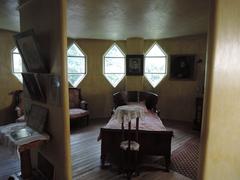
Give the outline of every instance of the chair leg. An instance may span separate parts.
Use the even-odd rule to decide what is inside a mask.
[[[127,172],[127,180],[131,180],[132,172]]]
[[[138,152],[135,152],[134,166],[135,171],[135,175],[138,176],[139,176],[140,172],[139,174],[139,166],[138,168],[139,163],[138,156]]]
[[[133,175],[135,176],[139,176],[138,161],[138,152],[128,150],[126,151],[122,151],[121,155],[120,166],[120,172],[121,172],[125,173],[128,180],[132,180],[131,179]]]
[[[89,123],[89,115],[87,115],[86,118],[86,124],[88,127]]]
[[[118,160],[119,166],[118,173],[120,174],[124,172],[124,157],[125,159],[124,155],[124,151],[122,150],[120,151],[120,155],[119,162]]]

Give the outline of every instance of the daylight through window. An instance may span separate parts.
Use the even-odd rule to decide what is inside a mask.
[[[74,43],[68,50],[67,52],[68,66],[68,80],[70,84],[74,87],[77,87],[81,81],[82,81],[86,74],[86,57],[79,47]]]
[[[144,74],[146,78],[149,82],[154,88],[159,84],[166,74],[167,55],[165,53],[156,42],[148,51],[145,56],[145,61]]]
[[[22,83],[23,81],[21,73],[22,73],[22,59],[19,52],[17,48],[14,48],[12,51],[12,72],[17,79]]]
[[[121,50],[116,44],[113,44],[109,50],[105,53],[103,61],[103,73],[106,78],[110,83],[113,87],[116,87],[124,77],[125,75],[125,55]]]

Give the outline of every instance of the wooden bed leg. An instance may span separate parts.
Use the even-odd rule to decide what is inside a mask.
[[[169,172],[169,168],[171,160],[170,161],[170,156],[168,155],[166,156],[165,157],[165,162],[166,172]]]
[[[104,168],[105,166],[105,155],[102,155],[101,153],[101,168]]]

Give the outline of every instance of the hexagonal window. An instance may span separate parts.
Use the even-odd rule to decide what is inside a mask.
[[[67,52],[68,68],[68,80],[70,84],[74,87],[77,87],[81,81],[82,81],[86,74],[86,56],[80,48],[74,43],[70,47]]]
[[[113,87],[116,87],[124,77],[125,75],[125,55],[118,46],[114,43],[107,51],[104,55],[103,60],[103,73],[106,78]]]
[[[20,54],[17,48],[14,48],[11,53],[12,57],[12,72],[15,77],[22,83],[23,81],[22,74],[21,76],[22,70],[22,59]]]
[[[152,47],[149,49],[145,55],[145,60],[144,75],[151,85],[155,88],[161,81],[166,75],[167,71],[167,56],[166,54],[157,43],[154,43]]]

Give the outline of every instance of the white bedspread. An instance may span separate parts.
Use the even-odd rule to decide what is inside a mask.
[[[137,105],[140,106],[144,108],[144,111],[143,118],[140,118],[139,123],[139,130],[156,131],[165,131],[166,129],[162,122],[157,114],[147,110],[145,106],[146,105],[140,104]],[[117,119],[115,115],[113,115],[107,124],[104,128],[113,129],[121,129],[121,122]],[[135,129],[136,127],[136,121],[137,120],[133,119],[131,121],[131,129]],[[126,120],[124,123],[124,128],[127,129],[128,127],[128,123]],[[135,106],[136,106],[136,104],[132,105]]]

